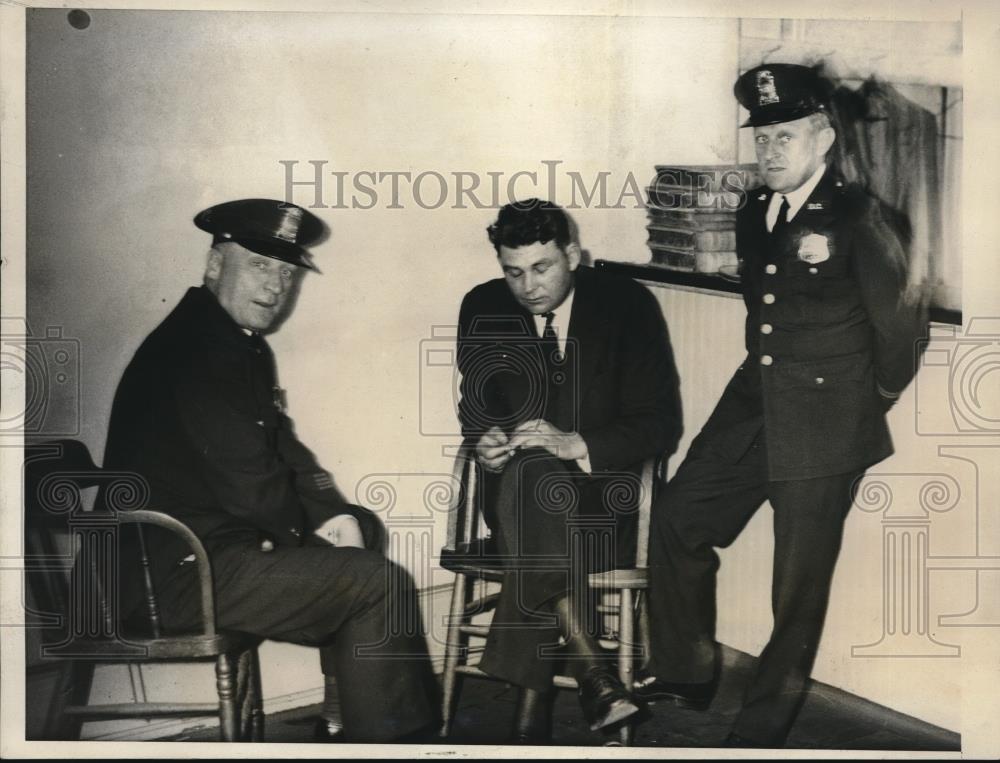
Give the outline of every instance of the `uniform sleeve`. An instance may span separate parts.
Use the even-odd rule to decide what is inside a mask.
[[[876,203],[872,201],[854,231],[852,261],[866,311],[873,327],[875,375],[881,396],[890,402],[895,400],[916,374],[920,354],[926,343],[928,324],[926,306],[905,299],[907,278],[905,257],[898,238],[882,218]]]
[[[619,384],[618,416],[609,424],[579,432],[587,444],[593,474],[624,469],[653,456],[674,451],[681,433],[681,413],[678,379],[666,325],[656,300],[644,287],[639,286],[634,299],[623,305],[623,324],[620,336],[621,348],[615,369]]]
[[[310,529],[315,529],[332,517],[346,513],[354,514],[354,508],[344,500],[335,485],[332,474],[326,470],[319,464],[311,450],[296,437],[293,422],[282,413],[279,417],[278,436],[278,452],[283,462],[290,468],[295,490],[308,518]]]
[[[309,451],[296,440],[292,431],[282,431],[289,422],[275,410],[271,420],[257,420],[252,412],[242,408],[239,395],[232,393],[233,386],[188,372],[176,384],[176,406],[181,425],[197,451],[203,479],[212,489],[218,506],[231,515],[271,535],[280,542],[297,544],[309,528],[303,526],[306,518],[313,525],[344,511],[342,500],[326,498],[327,489],[318,476],[322,471]]]

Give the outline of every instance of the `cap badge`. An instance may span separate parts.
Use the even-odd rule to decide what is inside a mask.
[[[758,106],[763,106],[780,102],[775,85],[773,73],[769,70],[764,69],[756,72],[756,85],[758,93]]]
[[[290,206],[284,208],[285,213],[275,233],[275,237],[290,243],[295,243],[299,227],[303,216],[304,210],[298,207]]]

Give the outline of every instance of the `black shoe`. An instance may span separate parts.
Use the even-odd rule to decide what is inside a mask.
[[[336,727],[332,728],[326,719],[322,718],[318,718],[315,723],[313,737],[315,742],[326,743],[341,743],[345,741],[343,727]]]
[[[667,701],[681,707],[701,711],[707,709],[711,703],[718,683],[714,680],[700,683],[684,683],[661,681],[654,676],[640,673],[633,687],[633,693],[635,697],[645,702],[652,703],[659,701]]]
[[[590,729],[594,731],[620,722],[637,713],[639,708],[618,678],[606,669],[597,667],[590,669],[580,681],[578,696],[585,716],[590,724]]]
[[[547,732],[535,730],[531,731],[521,730],[523,731],[514,731],[506,744],[520,746],[541,746],[548,745],[552,743],[551,735]]]
[[[730,732],[724,741],[723,746],[729,748],[773,748],[776,746],[766,743],[760,742],[746,738],[734,732]]]

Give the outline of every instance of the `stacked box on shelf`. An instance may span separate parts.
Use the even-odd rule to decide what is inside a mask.
[[[688,166],[673,166],[657,165],[655,181],[647,189],[648,242],[654,264],[687,271],[716,272],[724,265],[736,265],[735,242],[735,213],[743,200],[743,190],[756,184],[759,178],[755,166],[694,165]]]

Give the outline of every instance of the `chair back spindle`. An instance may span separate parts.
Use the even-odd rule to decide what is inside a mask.
[[[152,634],[154,638],[162,638],[161,618],[152,577],[150,562],[144,532],[141,524],[137,524],[135,528],[138,540],[146,605]]]

